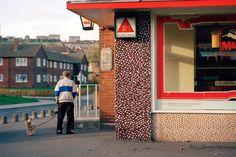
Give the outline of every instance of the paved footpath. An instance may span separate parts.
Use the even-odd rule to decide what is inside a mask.
[[[77,130],[75,135],[56,135],[55,132],[56,120],[54,119],[37,129],[35,136],[26,136],[23,122],[1,125],[0,126],[0,157],[212,157],[216,156],[221,157],[236,157],[236,143],[201,143],[181,142],[177,143],[159,142],[148,142],[126,141],[115,141],[115,133],[112,131],[81,131]],[[38,119],[34,121],[36,125],[48,119]]]
[[[41,98],[40,100],[40,97],[38,102],[26,103],[16,104],[4,105],[0,105],[0,109],[5,109],[18,108],[25,107],[38,106],[51,104],[55,104],[55,100],[51,99],[43,99]]]

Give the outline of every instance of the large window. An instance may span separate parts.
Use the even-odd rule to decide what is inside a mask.
[[[16,83],[27,83],[27,74],[16,74]]]
[[[16,66],[27,66],[27,58],[16,58]]]
[[[170,99],[226,99],[235,98],[236,92],[236,23],[229,20],[235,20],[234,16],[220,16],[221,19],[228,20],[219,22],[219,16],[200,16],[189,20],[185,20],[174,18],[158,17],[157,28],[158,35],[157,72],[157,97],[163,99],[167,98]]]
[[[3,58],[0,58],[0,66],[4,65],[3,64]]]
[[[220,45],[216,48],[212,48],[212,31],[215,25],[211,24],[198,25],[194,27],[194,30],[180,30],[177,24],[165,24],[165,63],[164,67],[165,75],[164,90],[168,92],[175,91],[181,92],[208,91],[223,91],[236,90],[236,45],[232,48],[227,46],[227,50]],[[236,31],[236,24],[234,28],[234,26],[229,24],[227,25],[222,24],[219,26],[219,30],[223,30],[227,28],[230,30],[224,32],[222,36],[226,35],[230,32]],[[224,43],[224,40],[228,41],[229,40],[227,36],[225,36],[218,42]]]
[[[194,31],[192,30],[180,30],[177,24],[173,23],[175,24],[166,24],[165,27],[165,57],[164,72],[165,70],[164,90],[168,92],[174,91],[183,92],[193,92],[194,90]]]
[[[195,79],[195,91],[225,91],[236,90],[236,24],[207,24],[209,25],[196,26],[196,43],[195,74],[196,72]],[[219,29],[218,36],[215,36],[212,39],[212,33],[215,29]],[[215,39],[217,41],[218,45],[212,45]]]
[[[3,74],[0,74],[0,82],[4,81],[3,80]]]

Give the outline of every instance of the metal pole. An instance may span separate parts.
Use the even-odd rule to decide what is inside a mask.
[[[97,119],[98,115],[98,94],[97,96],[98,92],[97,89],[98,91],[97,87],[97,83],[95,86],[95,116]]]
[[[77,110],[78,106],[77,107],[78,103],[78,96],[76,96],[74,100],[74,106],[75,106],[74,110],[75,118],[77,118],[78,114]]]
[[[87,83],[87,119],[89,116],[89,88]]]
[[[79,101],[78,99],[79,103],[79,119],[81,116],[81,83],[79,86]]]

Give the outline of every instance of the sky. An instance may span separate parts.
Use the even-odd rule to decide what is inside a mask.
[[[48,36],[50,34],[60,34],[63,41],[68,40],[69,35],[77,36],[81,36],[81,40],[98,40],[99,36],[98,26],[96,24],[93,31],[83,31],[79,16],[76,14],[66,9],[66,0],[0,0],[0,34],[4,37],[9,36],[24,37],[29,34],[30,38],[34,38],[38,35],[44,35]]]

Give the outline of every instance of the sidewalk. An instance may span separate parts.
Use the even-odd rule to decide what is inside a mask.
[[[0,109],[9,109],[18,108],[25,107],[36,106],[47,105],[51,104],[55,104],[55,101],[53,100],[44,100],[40,99],[39,102],[27,103],[16,104],[4,105],[0,105]]]
[[[212,157],[216,156],[221,157],[236,157],[236,143],[203,143],[181,142],[176,143],[160,142],[148,142],[126,141],[115,141],[115,133],[110,131],[84,131],[76,130],[76,134],[72,135],[55,135],[56,118],[37,129],[35,136],[26,136],[25,134],[24,123],[21,122],[12,124],[0,125],[0,156],[3,157]],[[37,124],[47,119],[38,119],[34,121]]]

